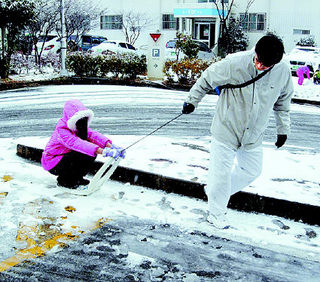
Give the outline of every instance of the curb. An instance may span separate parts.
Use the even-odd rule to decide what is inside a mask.
[[[320,214],[320,207],[302,203],[294,202],[273,198],[258,195],[245,192],[239,192],[232,196],[231,197],[227,208],[229,208],[241,211],[261,213],[277,216],[314,225],[320,225],[320,218],[316,215]],[[112,179],[121,182],[130,184],[164,191],[168,193],[174,193],[190,197],[206,200],[206,196],[204,192],[204,188],[205,184],[201,183],[183,180],[164,176],[130,168],[119,166],[110,178]],[[41,149],[18,144],[17,147],[17,155],[28,160],[40,163],[41,157],[43,150]],[[96,160],[90,173],[95,174],[104,163]]]

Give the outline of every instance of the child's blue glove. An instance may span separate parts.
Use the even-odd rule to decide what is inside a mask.
[[[121,147],[117,146],[113,144],[111,145],[111,149],[115,149],[118,150],[119,154],[120,152],[120,157],[124,159],[126,155],[126,150]]]
[[[111,157],[115,159],[117,159],[120,155],[120,151],[118,151],[117,149],[110,147],[112,148],[108,147],[105,147],[102,153],[103,158],[104,157]]]

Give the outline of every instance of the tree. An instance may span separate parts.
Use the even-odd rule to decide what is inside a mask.
[[[137,13],[133,12],[129,12],[129,13],[124,14],[122,24],[122,29],[128,43],[134,45],[136,41],[139,37],[141,33],[141,31],[149,25],[151,24],[152,20],[148,18],[145,14],[137,12]]]
[[[34,2],[29,0],[0,0],[0,18],[1,40],[0,70],[0,78],[7,78],[9,74],[11,56],[12,56],[18,43],[20,34],[24,31],[27,24],[31,21],[33,16]]]
[[[40,67],[41,58],[45,42],[50,34],[51,33],[56,33],[61,38],[60,5],[60,1],[56,0],[34,0],[36,5],[34,11],[34,19],[31,24],[28,25],[28,31],[32,39],[35,52],[35,61]],[[101,10],[97,1],[94,5],[91,0],[67,0],[65,6],[66,37],[70,38],[71,35],[75,34],[74,42],[75,44],[79,43],[81,36],[90,30],[95,25],[91,22],[99,17]],[[38,51],[37,45],[40,40],[40,38],[43,43]]]
[[[229,20],[228,24],[229,42],[229,47],[228,49],[229,53],[232,53],[240,51],[245,51],[248,46],[248,38],[246,34],[244,32],[242,27],[241,26],[239,19],[236,19],[232,17]]]
[[[235,4],[236,0],[215,0],[214,3],[216,7],[220,21],[220,27],[221,29],[219,41],[218,48],[219,55],[224,56],[227,54],[232,52],[232,37],[231,37],[229,28],[228,23],[231,13],[232,9]],[[248,0],[247,5],[245,11],[246,15],[248,11],[251,6],[254,2],[256,0]]]
[[[35,0],[34,15],[33,21],[26,27],[31,37],[35,52],[35,62],[40,66],[41,57],[45,42],[47,39],[49,34],[53,32],[56,26],[56,22],[59,21],[59,1],[51,0]],[[37,45],[40,39],[41,39],[43,43],[39,51]]]
[[[177,60],[179,59],[179,55],[180,51],[182,52],[190,59],[196,58],[200,49],[198,44],[193,40],[191,36],[187,35],[183,35],[182,33],[177,32],[176,37],[177,37],[176,48]]]
[[[106,11],[101,9],[99,4],[97,1],[85,0],[68,0],[65,5],[65,11],[66,33],[67,38],[74,34],[73,43],[78,44],[80,40],[82,35],[85,34],[95,26],[95,20],[99,19],[99,15]],[[58,34],[60,34],[61,28],[61,24],[59,21],[56,26],[56,30]]]

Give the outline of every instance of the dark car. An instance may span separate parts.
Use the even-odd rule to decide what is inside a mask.
[[[68,40],[68,44],[69,48],[70,49],[74,51],[78,50],[81,51],[87,51],[90,49],[94,46],[96,46],[107,40],[107,37],[88,35],[82,35],[79,39],[79,36],[71,35]]]

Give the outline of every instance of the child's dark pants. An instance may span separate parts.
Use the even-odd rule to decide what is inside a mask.
[[[57,180],[60,185],[72,188],[79,185],[84,176],[88,173],[94,162],[97,157],[92,157],[75,151],[71,151],[63,156],[60,162],[53,168],[49,172],[54,175],[58,176]]]

